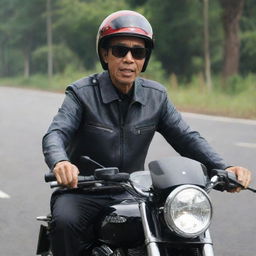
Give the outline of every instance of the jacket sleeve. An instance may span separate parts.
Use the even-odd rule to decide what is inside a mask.
[[[162,113],[160,120],[159,127],[159,131],[178,153],[183,156],[196,160],[202,163],[210,170],[215,168],[224,169],[228,167],[222,158],[218,155],[204,138],[196,131],[192,130],[188,124],[184,120],[181,115],[176,109],[174,105],[170,102],[166,96],[163,104]]]
[[[66,95],[63,104],[54,118],[47,132],[44,136],[42,142],[43,151],[46,163],[51,170],[54,168],[55,164],[61,161],[68,160],[69,162],[69,158],[67,154],[67,149],[72,138],[80,125],[82,113],[82,106],[71,85],[66,89]]]

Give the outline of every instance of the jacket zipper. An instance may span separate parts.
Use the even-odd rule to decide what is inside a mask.
[[[119,116],[120,132],[120,166],[121,170],[123,169],[124,155],[123,157],[124,149],[123,150],[124,145],[123,141],[124,139],[124,122],[122,113],[120,103],[120,99],[118,102]]]
[[[149,126],[148,126],[137,128],[137,134],[139,134],[139,135],[143,133],[144,132],[146,132],[151,130],[156,127],[154,126],[156,125],[151,125]]]
[[[112,133],[113,133],[113,130],[109,128],[102,126],[90,124],[87,124],[87,126],[88,126],[99,129],[105,131]]]

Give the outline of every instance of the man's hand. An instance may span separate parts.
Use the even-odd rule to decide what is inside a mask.
[[[251,177],[252,177],[251,173],[252,172],[247,169],[242,167],[237,166],[231,167],[230,167],[225,170],[230,171],[234,173],[235,173],[236,176],[239,183],[243,185],[246,189],[248,187],[251,182]],[[238,188],[236,189],[228,192],[240,192],[241,190],[241,188]]]
[[[57,180],[58,184],[72,188],[77,188],[79,170],[78,169],[75,165],[72,164],[68,161],[61,161],[56,164],[53,170],[53,172]]]

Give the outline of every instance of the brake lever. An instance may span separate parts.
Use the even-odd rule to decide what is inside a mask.
[[[254,189],[250,187],[245,188],[243,185],[238,182],[236,177],[235,173],[229,171],[223,170],[219,170],[215,169],[211,171],[213,172],[213,174],[218,176],[220,180],[220,181],[219,185],[220,183],[221,185],[225,184],[223,187],[225,188],[222,190],[229,190],[236,189],[234,188],[240,187],[243,189],[248,190],[252,192],[256,193],[256,189]]]

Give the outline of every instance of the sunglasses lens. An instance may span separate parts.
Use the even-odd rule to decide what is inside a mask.
[[[112,54],[116,57],[118,58],[122,58],[127,55],[127,54],[130,50],[133,57],[133,58],[138,59],[143,59],[145,58],[147,54],[147,50],[146,48],[138,47],[131,48],[123,46],[119,46],[117,45],[115,46],[111,46],[112,50]]]
[[[147,49],[145,48],[141,48],[137,47],[139,48],[131,48],[131,52],[133,57],[136,59],[143,59],[145,58],[147,53]]]
[[[128,52],[129,50],[129,48],[122,46],[114,46],[110,47],[112,48],[112,53],[115,57],[120,58],[124,57]]]

